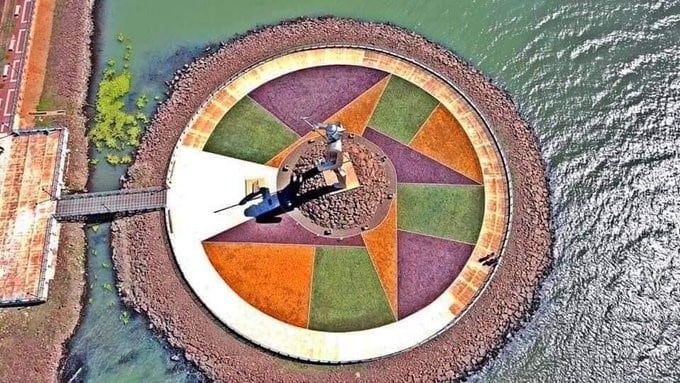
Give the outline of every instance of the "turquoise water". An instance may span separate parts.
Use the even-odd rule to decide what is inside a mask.
[[[194,379],[196,373],[180,361],[176,362],[170,359],[176,352],[167,349],[147,328],[148,320],[123,307],[116,293],[114,279],[111,270],[111,258],[109,246],[110,224],[102,224],[88,227],[88,301],[82,321],[75,337],[69,345],[69,356],[63,376],[66,381],[76,374],[76,381],[100,382],[184,381]]]
[[[207,44],[226,39],[258,26],[302,15],[333,15],[391,22],[413,30],[457,52],[508,91],[536,131],[549,169],[555,242],[553,270],[541,290],[539,306],[524,328],[511,336],[505,348],[473,377],[472,381],[679,381],[680,344],[680,205],[676,196],[680,194],[680,1],[637,2],[609,1],[430,1],[419,3],[411,1],[235,1],[103,0],[102,7],[100,54],[104,59],[118,55],[115,35],[121,31],[133,39],[135,92],[161,96],[165,90],[163,82]],[[106,256],[106,226],[88,242],[99,254],[88,266],[94,302],[87,306],[85,318],[71,344],[71,365],[85,367],[81,376],[87,381],[183,381],[197,379],[190,367],[169,360],[172,353],[146,329],[147,321],[134,316],[126,326],[121,323],[119,302],[100,285],[113,277],[110,269],[100,267]],[[99,164],[93,176],[91,190],[117,189],[120,172]]]

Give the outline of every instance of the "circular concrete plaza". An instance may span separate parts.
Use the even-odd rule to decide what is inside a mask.
[[[493,264],[481,261],[501,257],[509,222],[508,187],[502,157],[486,124],[462,93],[423,66],[382,51],[353,47],[323,47],[292,52],[258,64],[223,84],[198,110],[182,134],[169,167],[166,221],[172,249],[182,274],[200,300],[224,324],[247,339],[270,350],[299,359],[335,363],[374,359],[419,346],[453,324],[471,304],[492,275]],[[348,132],[361,137],[384,152],[396,171],[396,192],[372,228],[343,238],[329,238],[307,229],[295,217],[298,211],[280,215],[278,220],[259,222],[244,215],[244,209],[258,201],[235,207],[255,181],[276,191],[279,168],[289,155],[315,137],[302,116],[313,122],[341,122]]]

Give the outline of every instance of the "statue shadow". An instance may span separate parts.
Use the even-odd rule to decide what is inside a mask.
[[[298,176],[291,172],[290,180],[288,184],[282,189],[273,194],[269,192],[268,188],[263,188],[246,196],[246,197],[238,203],[242,205],[262,195],[262,201],[255,205],[248,207],[245,211],[246,216],[254,217],[257,223],[269,224],[281,222],[282,218],[281,215],[290,212],[305,203],[311,201],[338,190],[338,189],[332,186],[326,186],[311,190],[300,194],[300,190],[304,182],[320,174],[319,169],[313,168]]]

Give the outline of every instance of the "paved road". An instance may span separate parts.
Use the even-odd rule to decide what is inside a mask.
[[[15,46],[13,51],[8,51],[5,63],[10,67],[7,77],[1,79],[2,86],[0,89],[0,133],[7,133],[11,130],[11,126],[15,112],[17,99],[20,88],[21,73],[24,65],[26,53],[26,48],[34,4],[34,0],[18,0],[16,3],[20,8],[18,16],[14,16],[15,9],[9,9],[5,17],[15,17],[15,22],[9,37],[8,48],[12,39],[15,39]],[[0,68],[0,73],[5,69]]]

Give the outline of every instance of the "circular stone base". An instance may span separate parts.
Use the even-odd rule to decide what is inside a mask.
[[[320,236],[335,238],[347,238],[375,228],[383,221],[389,209],[390,202],[396,192],[397,185],[396,172],[393,164],[380,148],[361,136],[350,135],[343,140],[345,154],[349,155],[359,186],[348,190],[333,190],[332,185],[327,185],[322,173],[317,173],[303,180],[294,197],[300,202],[296,209],[289,214],[306,229]],[[324,158],[326,144],[323,138],[310,140],[294,149],[280,166],[277,181],[278,190],[284,189],[289,183],[293,174],[298,177],[313,173],[318,160]]]

